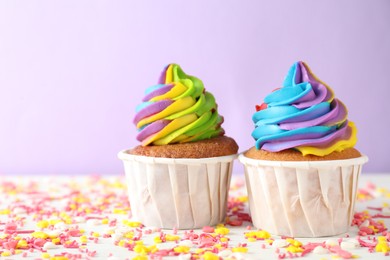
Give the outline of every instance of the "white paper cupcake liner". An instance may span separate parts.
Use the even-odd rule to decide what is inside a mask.
[[[358,179],[363,164],[369,160],[366,156],[352,159],[323,161],[273,161],[259,160],[248,158],[241,154],[238,159],[245,165],[245,175],[248,192],[250,210],[254,226],[266,230],[272,234],[296,237],[313,237],[332,236],[347,232],[353,218]]]
[[[182,229],[192,229],[215,225],[224,221],[227,208],[227,201],[230,184],[233,162],[237,155],[208,158],[194,159],[182,159],[147,157],[128,154],[127,151],[122,151],[117,155],[123,161],[125,170],[128,187],[129,197],[133,219],[138,220],[147,226],[159,227],[169,229],[175,228]]]

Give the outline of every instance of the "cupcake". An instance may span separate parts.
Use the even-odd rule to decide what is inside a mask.
[[[139,131],[136,139],[142,143],[135,148],[121,151],[118,155],[124,164],[129,192],[129,197],[133,218],[148,226],[166,228],[191,229],[215,225],[224,221],[233,162],[237,155],[238,147],[233,139],[224,135],[224,130],[221,126],[224,118],[218,114],[217,106],[214,96],[206,91],[201,80],[193,76],[187,75],[177,64],[170,64],[163,70],[157,85],[147,88],[141,104],[137,106],[133,122]]]
[[[255,146],[240,155],[239,160],[245,165],[245,175],[249,199],[249,203],[253,224],[258,228],[264,229],[274,234],[295,237],[312,237],[331,236],[347,232],[353,216],[358,179],[363,164],[368,161],[367,157],[361,154],[354,146],[357,140],[356,135],[357,130],[353,122],[347,120],[347,110],[344,104],[334,96],[333,90],[315,76],[304,62],[296,62],[290,69],[283,83],[283,87],[275,90],[264,98],[264,102],[257,107],[252,119],[255,125],[252,136],[255,140]]]

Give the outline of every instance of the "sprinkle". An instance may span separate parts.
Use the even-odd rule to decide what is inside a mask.
[[[224,227],[219,227],[215,229],[215,233],[218,234],[223,235],[227,235],[230,231],[228,228]]]
[[[46,242],[43,246],[43,249],[46,250],[52,249],[56,248],[56,245],[54,243],[50,242]]]
[[[206,233],[213,233],[214,232],[214,228],[209,226],[204,226],[206,227],[203,227],[202,231]]]
[[[328,249],[327,249],[322,246],[316,246],[312,252],[315,254],[327,254],[329,252]]]
[[[174,248],[174,252],[179,253],[188,253],[190,250],[190,248],[185,246],[178,246]]]
[[[219,260],[219,256],[211,252],[208,251],[203,254],[203,259],[206,260]]]
[[[289,244],[289,242],[283,239],[275,239],[272,243],[272,247],[275,248],[280,248],[287,247]]]

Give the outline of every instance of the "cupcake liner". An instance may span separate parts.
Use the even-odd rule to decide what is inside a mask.
[[[237,155],[232,155],[219,157],[195,159],[183,159],[148,157],[128,154],[127,151],[122,151],[117,155],[123,161],[127,180],[129,197],[133,218],[141,222],[145,225],[170,229],[174,228],[183,229],[189,229],[200,228],[204,226],[212,226],[224,221],[227,207],[228,189],[229,191],[233,162]]]
[[[347,232],[353,218],[358,179],[363,164],[369,160],[365,155],[358,158],[342,160],[316,161],[271,161],[250,159],[241,154],[238,159],[245,165],[245,175],[248,191],[249,203],[253,224],[257,227],[268,231],[272,234],[296,237],[313,237],[332,236]]]

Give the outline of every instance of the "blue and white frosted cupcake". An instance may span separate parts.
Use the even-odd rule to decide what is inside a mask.
[[[363,164],[369,159],[354,148],[357,140],[355,124],[347,119],[347,109],[341,101],[335,98],[333,90],[314,75],[306,64],[302,62],[296,62],[290,69],[282,87],[274,91],[264,98],[264,103],[257,107],[253,117],[255,128],[251,135],[255,140],[255,145],[238,158],[245,166],[250,208],[254,225],[275,234],[299,237],[311,237],[330,236],[346,232],[352,221],[358,176],[361,171]]]

